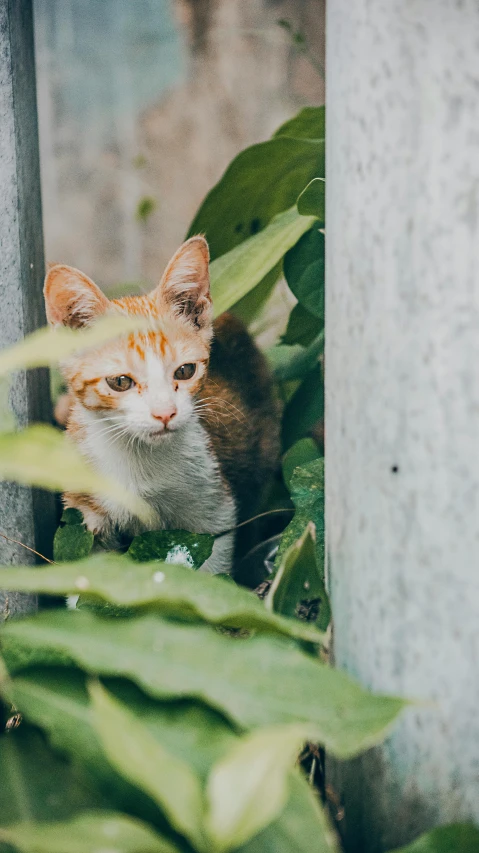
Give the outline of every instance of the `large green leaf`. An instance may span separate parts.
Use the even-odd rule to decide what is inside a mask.
[[[300,195],[297,202],[298,212],[302,215],[315,215],[322,225],[324,225],[325,219],[325,180],[322,178],[314,178],[303,191]]]
[[[84,523],[82,514],[79,510],[72,508],[68,508],[63,511],[60,525],[55,532],[53,544],[53,550],[54,560],[58,562],[78,560],[85,558],[91,552],[94,541],[94,536],[92,532],[87,529]]]
[[[299,195],[313,177],[324,177],[324,139],[304,139],[279,137],[252,146],[240,153],[231,163],[222,177],[205,198],[189,229],[188,236],[204,232],[209,244],[212,259],[216,259],[266,227],[275,215],[295,205]]]
[[[330,751],[340,757],[349,757],[359,753],[382,738],[406,703],[398,698],[371,695],[342,672],[333,670],[286,640],[266,635],[258,635],[242,640],[211,630],[210,626],[168,621],[152,613],[125,619],[101,617],[86,611],[50,611],[20,620],[9,621],[2,628],[3,652],[6,663],[12,668],[22,660],[31,664],[49,659],[50,664],[71,659],[88,672],[106,675],[120,675],[131,679],[151,695],[166,699],[183,696],[198,699],[223,712],[243,728],[280,723],[303,722],[311,726],[311,738],[323,742]]]
[[[74,353],[92,347],[96,347],[118,336],[141,330],[148,324],[144,317],[136,316],[113,316],[100,319],[90,327],[76,330],[64,327],[56,328],[45,327],[38,330],[29,335],[20,342],[0,352],[0,374],[23,368],[30,368],[55,364],[66,359]]]
[[[192,533],[182,530],[161,530],[157,531],[147,531],[134,538],[127,552],[130,559],[139,562],[147,562],[155,560],[165,561],[171,563],[181,563],[195,569],[199,568],[211,555],[214,543],[214,536],[210,534],[200,534]]]
[[[300,304],[308,311],[319,319],[324,322],[325,308],[324,297],[325,263],[325,235],[315,227],[305,233],[297,243],[287,253],[284,259],[284,274],[289,287]],[[304,218],[309,222],[309,217]]]
[[[312,226],[317,221],[312,217],[304,217],[299,214],[295,206],[280,213],[259,233],[242,242],[210,264],[211,290],[216,317],[226,311],[242,299],[261,282],[270,271],[274,269],[285,254]]]
[[[106,761],[101,745],[93,725],[91,703],[86,686],[85,675],[80,670],[50,667],[32,668],[23,671],[11,681],[8,694],[27,720],[43,729],[55,748],[67,753],[77,762],[83,763],[102,787],[114,792],[115,800],[131,807],[131,787],[121,780]],[[105,679],[104,683],[110,692],[126,705],[164,749],[190,765],[196,775],[205,780],[212,766],[235,741],[237,736],[224,717],[207,706],[186,700],[161,702],[146,695],[130,682],[120,679]]]
[[[93,724],[111,764],[128,780],[151,796],[167,816],[173,828],[190,840],[197,849],[206,853],[208,848],[203,826],[204,803],[200,780],[187,764],[166,750],[131,711],[111,695],[97,682],[91,682],[90,693],[93,703]]]
[[[290,492],[296,511],[293,518],[283,533],[276,560],[276,569],[280,567],[283,557],[291,546],[300,538],[309,522],[314,522],[316,534],[316,559],[321,578],[324,579],[325,539],[324,504],[324,458],[319,458],[293,472],[290,482]]]
[[[178,849],[155,833],[151,828],[130,817],[116,812],[86,811],[69,821],[28,823],[21,823],[4,829],[0,828],[0,839],[12,845],[22,853],[178,853]]]
[[[288,489],[290,488],[291,480],[294,470],[298,467],[303,467],[321,456],[317,443],[311,438],[304,438],[295,443],[284,455],[282,461],[282,471],[285,484]]]
[[[318,626],[325,630],[330,622],[330,606],[324,583],[324,564],[317,565],[314,523],[309,522],[302,536],[288,548],[280,561],[279,567],[265,600],[266,607],[274,611],[289,616],[299,615],[301,605],[308,607],[304,602],[314,601],[316,609],[319,613]]]
[[[16,591],[33,591],[54,595],[73,595],[80,592],[87,593],[90,600],[101,600],[120,607],[152,606],[166,614],[180,618],[195,618],[226,627],[253,629],[278,633],[318,643],[323,637],[314,627],[267,612],[262,602],[251,592],[233,584],[226,583],[223,578],[195,572],[181,565],[162,563],[135,563],[122,555],[104,553],[79,562],[30,569],[22,568],[1,567],[0,582],[3,587]]]
[[[287,121],[275,132],[274,137],[287,137],[307,139],[325,139],[325,106],[318,107],[305,107],[295,116]]]
[[[275,377],[278,381],[283,382],[305,378],[318,366],[320,357],[324,350],[324,332],[320,332],[308,346],[279,344],[270,348],[267,352],[267,356]],[[292,431],[297,433],[301,430],[296,424],[299,414],[301,419],[306,418],[306,413],[296,412],[292,416]]]
[[[263,728],[241,738],[212,770],[208,783],[207,792],[209,807],[208,823],[210,834],[218,851],[231,850],[244,843],[259,832],[280,814],[288,798],[288,776],[302,745],[306,739],[304,730],[299,725]]]
[[[324,323],[316,317],[308,312],[303,306],[297,303],[294,307],[290,314],[286,331],[282,338],[282,343],[290,345],[299,344],[305,348],[312,343],[322,329]]]
[[[478,853],[479,849],[479,829],[471,824],[462,823],[458,823],[437,828],[423,835],[411,844],[394,851],[394,853]]]
[[[64,432],[45,424],[36,424],[17,433],[5,433],[0,435],[0,480],[11,480],[24,484],[57,491],[86,492],[92,494],[99,494],[109,497],[147,522],[151,516],[151,511],[148,505],[139,497],[129,492],[117,482],[98,473],[88,464],[75,445]]]
[[[323,373],[321,364],[317,364],[305,377],[301,385],[288,402],[283,413],[282,428],[282,438],[283,446],[286,450],[293,444],[308,433],[324,416],[324,386]]]
[[[230,309],[233,314],[242,320],[245,325],[249,326],[258,318],[272,294],[275,287],[282,273],[282,258],[276,266],[271,269],[259,284],[236,303]]]
[[[339,853],[339,844],[325,813],[319,803],[314,791],[297,772],[290,775],[290,797],[283,812],[274,822],[239,849],[236,853]]]
[[[65,760],[52,753],[39,733],[22,724],[18,729],[4,733],[0,737],[0,827],[10,826],[22,822],[33,822],[39,820],[65,820],[81,809],[100,808],[105,807],[106,803],[92,787],[91,782],[78,768],[72,766]]]

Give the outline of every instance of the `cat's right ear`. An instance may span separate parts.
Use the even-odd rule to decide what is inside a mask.
[[[109,301],[93,281],[77,269],[64,265],[54,265],[49,270],[45,280],[44,291],[47,319],[52,326],[61,325],[73,328],[80,328],[88,325],[108,309]]]

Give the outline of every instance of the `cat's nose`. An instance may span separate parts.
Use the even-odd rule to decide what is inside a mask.
[[[166,405],[155,409],[151,411],[152,416],[154,419],[163,423],[166,428],[169,423],[175,416],[177,412],[177,408],[172,404],[170,405]]]

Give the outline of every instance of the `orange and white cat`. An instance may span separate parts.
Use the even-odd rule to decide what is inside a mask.
[[[145,499],[154,511],[150,529],[182,529],[194,532],[222,533],[253,514],[259,498],[276,465],[278,453],[278,418],[269,371],[263,358],[241,323],[231,315],[224,314],[214,323],[209,283],[209,252],[205,239],[195,236],[183,244],[171,260],[157,288],[147,295],[111,300],[82,272],[64,265],[54,265],[47,274],[44,291],[49,324],[77,328],[91,324],[102,315],[141,315],[153,320],[151,330],[139,332],[73,356],[62,367],[69,389],[70,407],[67,430],[97,471],[115,478],[127,488]],[[111,500],[85,495],[65,494],[65,505],[82,511],[86,525],[107,545],[112,546],[143,529],[137,519]],[[211,572],[230,571],[233,557],[234,533],[219,537],[205,568]]]

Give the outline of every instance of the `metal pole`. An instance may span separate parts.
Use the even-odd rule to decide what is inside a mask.
[[[385,745],[355,762],[334,766],[330,780],[344,800],[346,850],[367,853],[390,850],[433,825],[467,818],[479,822],[479,4],[476,0],[329,0],[327,27],[327,93],[328,115],[327,176],[327,345],[326,349],[327,529],[336,664],[373,689],[426,701],[407,713]]]
[[[33,35],[33,13],[31,0],[0,0],[0,318],[0,348],[8,346],[45,323],[42,290],[44,266]],[[45,554],[50,548],[54,518],[54,500],[52,495],[8,483],[0,483],[0,532]],[[33,421],[48,420],[50,416],[50,400],[48,370],[36,370],[28,373],[20,372],[13,379],[10,400],[19,425],[24,426]],[[29,609],[36,604],[33,597],[0,593],[0,618]],[[34,556],[22,547],[0,537],[0,564],[34,562]]]

